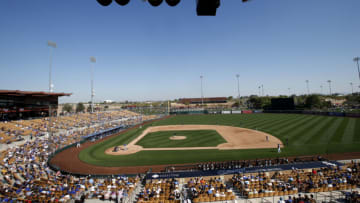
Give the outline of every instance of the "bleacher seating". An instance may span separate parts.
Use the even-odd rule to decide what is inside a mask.
[[[140,115],[130,111],[125,110],[123,111],[97,112],[93,114],[87,113],[82,113],[74,114],[70,116],[65,116],[53,117],[51,121],[51,132],[56,133],[62,131],[67,131],[75,129],[80,128],[88,127],[92,125],[103,125],[95,129],[95,127],[89,128],[85,131],[81,131],[83,135],[93,133],[101,128],[105,129],[111,126],[115,126],[119,124],[109,123],[123,118],[136,117]],[[23,136],[33,136],[31,137],[42,136],[48,132],[49,118],[39,118],[41,119],[24,120],[10,121],[4,122],[0,122],[0,144],[6,144],[17,141]],[[141,116],[140,119],[148,120],[155,117],[153,116]],[[125,120],[124,124],[129,124]],[[131,124],[134,121],[130,121]]]
[[[235,188],[237,188],[242,194],[250,199],[252,198],[276,196],[285,196],[297,194],[299,192],[308,192],[312,193],[319,192],[325,192],[339,190],[355,189],[359,183],[360,172],[359,171],[359,165],[353,164],[342,169],[334,168],[329,168],[313,169],[310,171],[297,170],[268,173],[240,175],[234,175],[230,180]]]
[[[100,115],[92,115],[84,114],[67,117],[59,117],[54,120],[54,128],[55,133],[50,138],[37,136],[37,134],[33,134],[34,138],[25,142],[24,144],[8,148],[0,153],[0,166],[1,170],[0,193],[0,201],[14,200],[23,201],[27,200],[38,202],[52,202],[59,201],[64,202],[70,200],[85,198],[109,199],[117,197],[125,199],[134,194],[134,188],[139,184],[140,178],[138,177],[130,178],[121,176],[105,178],[98,178],[86,177],[80,178],[69,175],[63,175],[56,171],[52,171],[47,165],[47,161],[49,156],[54,150],[80,141],[84,135],[119,125],[132,125],[155,117],[151,116],[142,116],[129,111],[103,113]],[[2,135],[8,132],[16,134],[18,136],[23,136],[24,129],[32,129],[41,130],[42,127],[46,127],[46,119],[37,119],[29,121],[3,122],[0,127]],[[125,121],[120,121],[121,118],[132,118]]]

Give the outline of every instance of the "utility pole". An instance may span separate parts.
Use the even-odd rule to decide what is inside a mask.
[[[92,56],[91,58],[90,56],[91,68],[91,114],[93,114],[94,110],[94,101],[93,101],[95,93],[94,92],[94,86],[93,81],[94,83],[93,79],[94,81],[94,70],[93,63],[96,63],[96,58]]]
[[[309,95],[310,94],[309,85],[309,80],[306,80],[307,88],[307,94]]]
[[[237,83],[238,93],[239,105],[238,106],[240,110],[240,96],[239,83],[239,74],[236,74],[237,79]]]
[[[324,86],[320,85],[320,90],[321,88],[320,94],[324,93],[323,92],[323,87]]]
[[[168,100],[168,115],[170,115],[170,100]]]
[[[204,104],[203,91],[203,77],[201,74],[200,78],[201,82],[201,96],[202,108]]]
[[[330,97],[332,95],[331,88],[331,80],[326,81],[329,83],[329,89]]]
[[[353,96],[353,84],[354,83],[350,82],[351,88],[351,93]]]

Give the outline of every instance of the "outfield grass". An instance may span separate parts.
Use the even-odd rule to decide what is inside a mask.
[[[181,147],[215,147],[220,144],[227,142],[222,136],[218,134],[216,130],[182,130],[180,131],[165,131],[153,132],[148,134],[136,143],[136,145],[139,145],[145,148],[155,148],[174,147],[172,148]],[[183,140],[172,140],[169,138],[175,135],[178,136],[184,136],[187,138]]]
[[[282,150],[281,156],[290,156],[335,153],[360,151],[360,119],[356,118],[320,116],[314,115],[282,114],[242,114],[240,115],[205,115],[183,116],[175,116],[168,119],[157,121],[152,124],[145,125],[143,128],[130,130],[126,133],[90,147],[84,150],[80,153],[79,158],[85,162],[97,165],[110,166],[126,166],[145,165],[168,164],[231,160],[263,158],[279,156],[274,149],[231,150],[216,150],[172,151],[142,151],[135,154],[120,156],[113,156],[104,154],[105,149],[115,146],[129,143],[139,135],[148,126],[164,125],[187,124],[222,125],[236,126],[241,127],[260,130],[273,135],[281,139],[284,143],[287,138],[290,144]]]

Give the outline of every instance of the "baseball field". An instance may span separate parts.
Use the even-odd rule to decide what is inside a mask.
[[[289,114],[234,114],[232,115],[207,115],[175,116],[138,127],[87,147],[80,151],[78,157],[81,161],[91,165],[113,167],[177,164],[217,161],[251,159],[275,157],[341,153],[348,152],[360,152],[360,119],[356,118],[309,115]],[[222,134],[211,129],[206,130],[205,128],[182,130],[164,130],[157,132],[143,133],[147,129],[164,126],[183,126],[192,125],[223,126],[233,128],[237,137],[248,128],[250,133],[244,133],[244,137],[222,138]],[[247,147],[252,138],[263,136],[262,140],[253,140],[254,144],[265,141],[267,134],[273,144],[267,148],[254,147],[254,149],[248,149],[237,146],[233,148],[210,148],[222,145],[230,139],[240,143],[244,140]],[[122,146],[131,147],[131,143],[142,148],[133,153],[119,154],[120,155],[105,152],[111,150],[116,146]],[[279,142],[282,146],[281,153],[278,153],[276,147]],[[251,135],[259,131],[259,135]],[[182,147],[186,150],[176,150]],[[200,147],[211,147],[206,149]]]

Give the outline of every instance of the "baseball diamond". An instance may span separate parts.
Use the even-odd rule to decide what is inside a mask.
[[[214,161],[219,161],[276,157],[283,156],[294,156],[341,153],[350,152],[359,152],[360,130],[360,120],[356,118],[290,114],[263,114],[224,115],[208,115],[174,116],[168,118],[137,126],[124,132],[94,143],[86,143],[80,148],[73,151],[71,157],[64,157],[62,153],[67,151],[59,153],[52,161],[55,165],[76,173],[84,172],[81,166],[92,167],[93,171],[89,169],[85,169],[86,173],[90,173],[94,172],[101,173],[106,171],[106,167],[111,167],[111,171],[122,172],[130,171],[137,172],[143,172],[150,168],[161,168],[165,165],[172,164],[183,164]],[[206,149],[187,148],[181,151],[178,147],[162,149],[154,147],[146,149],[134,144],[141,140],[141,138],[154,129],[174,130],[174,126],[184,129],[199,130],[199,126],[206,126],[200,129],[211,129],[210,126],[220,126],[238,130],[245,129],[249,131],[262,133],[261,143],[253,136],[249,136],[249,140],[253,139],[252,145],[260,144],[256,149],[240,149],[242,148],[224,150],[212,148]],[[127,144],[128,150],[121,150],[117,153],[111,153],[112,148]],[[281,153],[277,153],[276,146],[274,146],[279,142],[283,143]],[[74,172],[74,167],[70,166],[70,160],[74,161],[73,165],[81,161]],[[270,148],[265,148],[267,134],[269,137],[270,143]],[[236,141],[242,142],[243,138]],[[230,143],[223,143],[222,145],[226,145]],[[74,156],[74,152],[79,155]],[[250,142],[246,144],[250,146]],[[228,141],[226,137],[223,138]]]

